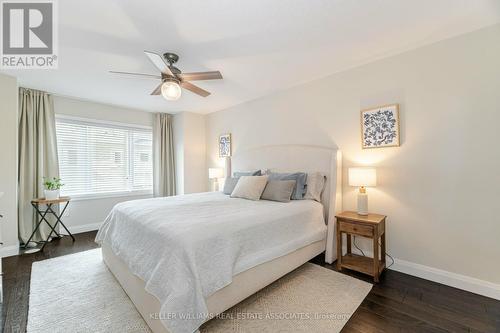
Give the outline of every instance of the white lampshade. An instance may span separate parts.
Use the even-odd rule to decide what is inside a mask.
[[[369,187],[376,186],[376,168],[348,168],[348,181],[350,186],[363,187]]]
[[[174,101],[179,99],[182,93],[182,92],[181,88],[177,82],[171,81],[167,81],[162,84],[161,89],[161,93],[162,95],[165,99]]]
[[[221,168],[209,168],[209,179],[214,179],[223,178],[223,169]]]

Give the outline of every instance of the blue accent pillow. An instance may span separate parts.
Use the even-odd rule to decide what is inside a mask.
[[[261,170],[257,170],[255,171],[246,171],[234,172],[233,175],[234,178],[238,178],[242,176],[261,176]]]
[[[296,184],[292,193],[291,200],[302,200],[306,192],[307,173],[298,172],[296,173],[270,173],[267,181],[276,180],[295,180]]]
[[[226,177],[224,184],[223,193],[226,194],[230,195],[236,186],[237,182],[238,182],[239,178],[229,177],[227,179]]]

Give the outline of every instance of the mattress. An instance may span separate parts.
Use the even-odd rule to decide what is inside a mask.
[[[161,305],[162,314],[169,318],[163,322],[170,332],[193,332],[204,322],[208,313],[206,299],[232,282],[233,276],[258,265],[287,254],[312,243],[325,239],[326,233],[322,204],[308,200],[300,200],[284,203],[260,200],[254,201],[232,198],[217,192],[210,192],[164,198],[138,200],[121,203],[115,206],[99,231],[96,241],[109,247],[113,253],[125,263],[131,272],[145,282],[145,290],[156,297]]]

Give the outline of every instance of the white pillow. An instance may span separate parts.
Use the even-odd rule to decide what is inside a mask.
[[[307,173],[306,189],[306,193],[303,199],[315,200],[321,203],[321,196],[325,186],[326,181],[326,177],[322,174],[318,172],[313,173]]]
[[[238,181],[231,195],[232,198],[242,198],[252,200],[259,200],[266,186],[267,182],[268,176],[241,176]]]

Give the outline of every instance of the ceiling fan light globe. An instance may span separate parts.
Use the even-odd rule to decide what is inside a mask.
[[[168,81],[164,83],[163,84],[161,88],[161,93],[163,97],[167,100],[169,100],[173,101],[178,100],[181,96],[182,92],[181,88],[177,82],[169,81]]]

